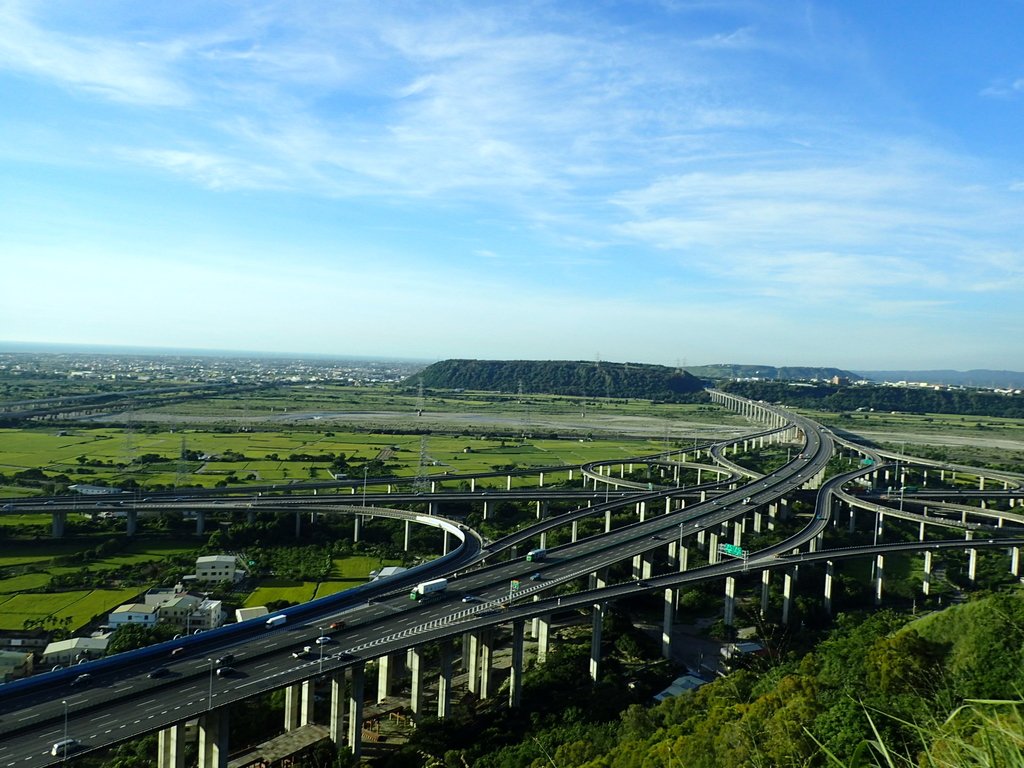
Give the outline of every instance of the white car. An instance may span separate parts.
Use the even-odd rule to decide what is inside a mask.
[[[321,636],[316,639],[316,644],[321,645],[328,644],[332,642],[332,638],[325,636]]]

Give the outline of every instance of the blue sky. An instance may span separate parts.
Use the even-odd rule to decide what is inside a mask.
[[[854,368],[1024,368],[1024,4],[1018,0],[870,2],[664,0],[660,2],[189,2],[0,2],[0,339],[421,358],[595,359],[693,365],[720,362]]]

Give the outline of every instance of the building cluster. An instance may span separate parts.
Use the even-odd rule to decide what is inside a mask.
[[[199,588],[226,582],[235,583],[245,577],[245,572],[235,555],[212,555],[196,558],[195,573],[185,576],[174,588],[152,589],[141,595],[140,601],[121,605],[109,613],[105,625],[88,637],[76,637],[50,642],[51,632],[40,630],[10,631],[0,632],[0,683],[27,676],[39,670],[48,670],[98,658],[105,656],[110,640],[119,628],[128,625],[137,625],[149,628],[161,624],[173,625],[184,635],[222,626],[228,618],[221,601],[208,598]],[[235,621],[268,613],[265,607],[236,610]]]
[[[294,359],[265,356],[222,356],[198,354],[140,354],[84,352],[39,353],[29,352],[0,352],[0,375],[21,376],[46,376],[72,380],[161,382],[207,382],[230,381],[240,383],[292,383],[313,382],[359,384],[395,383],[421,370],[426,364],[418,361],[399,361],[321,358],[311,359]]]

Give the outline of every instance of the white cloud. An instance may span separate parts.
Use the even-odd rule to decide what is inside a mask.
[[[37,25],[23,13],[19,4],[10,2],[0,6],[0,67],[46,79],[73,90],[96,95],[113,101],[160,106],[182,106],[192,101],[189,92],[172,75],[170,64],[175,55],[174,46],[126,42],[112,38],[94,38],[49,31]]]
[[[1003,99],[1009,99],[1018,97],[1024,94],[1024,77],[1013,80],[999,79],[994,81],[980,92],[980,95],[990,98]]]

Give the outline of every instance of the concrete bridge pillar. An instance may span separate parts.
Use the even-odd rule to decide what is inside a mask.
[[[134,537],[137,532],[138,521],[137,510],[133,509],[129,509],[126,514],[126,535],[129,537]]]
[[[593,682],[597,682],[600,674],[601,650],[603,623],[605,608],[605,603],[595,603],[592,612],[592,627],[591,650],[589,665],[590,678]]]
[[[549,649],[549,639],[551,616],[549,613],[539,618],[537,638],[538,642],[537,659],[537,663],[545,663]]]
[[[736,580],[734,576],[727,576],[725,580],[725,592],[723,621],[726,627],[730,627],[734,625],[735,602]]]
[[[384,655],[377,659],[378,670],[377,687],[377,701],[382,700],[389,696],[392,691],[395,667],[392,663],[393,659],[392,655]]]
[[[464,662],[469,662],[464,664],[468,678],[468,689],[471,693],[478,694],[478,683],[480,675],[479,669],[480,651],[480,639],[478,630],[464,634],[464,649],[468,649]]]
[[[54,511],[52,514],[51,537],[56,539],[61,538],[65,535],[67,514],[66,511],[61,510],[59,511]]]
[[[883,593],[884,575],[884,555],[880,554],[876,556],[875,579],[875,585],[874,604],[876,607],[881,605]]]
[[[454,656],[454,648],[451,640],[447,639],[440,642],[440,672],[438,684],[437,718],[443,719],[449,716],[451,709],[451,703]]]
[[[411,685],[410,706],[414,720],[418,722],[421,718],[423,714],[423,665],[422,652],[420,646],[416,646],[411,649],[410,658]]]
[[[671,659],[671,650],[672,628],[674,621],[675,612],[676,594],[677,590],[667,587],[664,591],[661,656],[666,659]]]
[[[256,510],[251,506],[248,507],[246,516],[247,524],[251,525],[255,524],[256,520]]]
[[[484,500],[483,507],[482,518],[485,520],[489,519],[489,502]]]
[[[302,526],[301,525],[301,511],[297,510],[294,515],[295,519],[294,531],[295,538],[300,538]],[[360,516],[356,515],[356,520],[360,520]]]
[[[769,588],[771,576],[771,571],[766,569],[761,572],[761,592],[760,615],[763,620],[767,615],[769,604]]]
[[[824,587],[824,608],[826,615],[832,616],[832,589],[834,574],[834,562],[830,560],[826,562],[826,569]]]
[[[353,542],[360,542],[362,535],[362,529],[363,519],[362,515],[357,514],[353,516]],[[298,517],[296,523],[297,529],[298,527]],[[297,534],[298,536],[298,529]]]
[[[479,690],[479,695],[481,700],[492,697],[495,642],[495,633],[493,628],[487,628],[481,632],[481,653],[480,670],[481,674]]]
[[[185,768],[185,726],[183,722],[163,729],[158,734],[158,768]]]
[[[1011,547],[1011,557],[1010,572],[1014,577],[1019,577],[1020,573],[1020,547]]]
[[[538,484],[540,488],[544,487],[544,472],[540,472],[539,475],[539,480]]]
[[[718,534],[714,532],[709,532],[708,559],[709,564],[714,564],[720,562],[720,555],[718,550],[719,542]]]
[[[978,551],[975,547],[968,550],[969,557],[968,570],[968,580],[971,585],[974,586],[976,582],[977,560],[977,555]]]
[[[361,661],[350,667],[352,676],[349,700],[348,742],[353,758],[358,761],[361,756],[365,679],[365,662]]]
[[[576,543],[578,539],[578,520],[573,520],[571,524],[571,543]]]
[[[411,521],[405,519],[403,529],[403,551],[408,552],[410,548],[411,532]]]
[[[506,490],[511,491],[512,487],[512,477],[511,475],[507,475],[506,480]]]
[[[341,746],[344,738],[346,671],[342,670],[331,675],[331,690],[329,719],[330,737],[335,746]]]
[[[776,526],[776,520],[778,516],[778,502],[773,502],[768,505],[768,516],[767,527],[768,531],[774,531]]]
[[[608,508],[605,512],[605,533],[611,532],[612,522],[612,510]]]
[[[200,509],[196,511],[196,535],[200,536],[205,534],[206,510]]]
[[[199,733],[198,764],[199,768],[226,768],[228,761],[228,711],[226,707],[221,707],[208,711],[199,717]]]
[[[756,533],[761,533],[763,525],[763,514],[759,509],[755,509],[753,513],[753,531]]]
[[[705,551],[707,547],[706,542],[706,538],[707,534],[705,530],[702,529],[698,531],[696,538],[697,542],[697,547],[698,551]]]
[[[784,575],[783,601],[782,612],[782,624],[788,624],[792,598],[793,582],[793,574],[787,570]]]
[[[513,621],[512,634],[512,655],[509,682],[509,705],[513,708],[521,707],[522,695],[522,682],[524,662],[524,637],[525,621],[517,618]]]
[[[428,515],[435,516],[439,515],[439,501],[430,501],[428,504]]]
[[[922,593],[926,596],[928,596],[930,592],[930,585],[932,570],[932,552],[929,550],[924,551],[923,577],[922,582]]]

